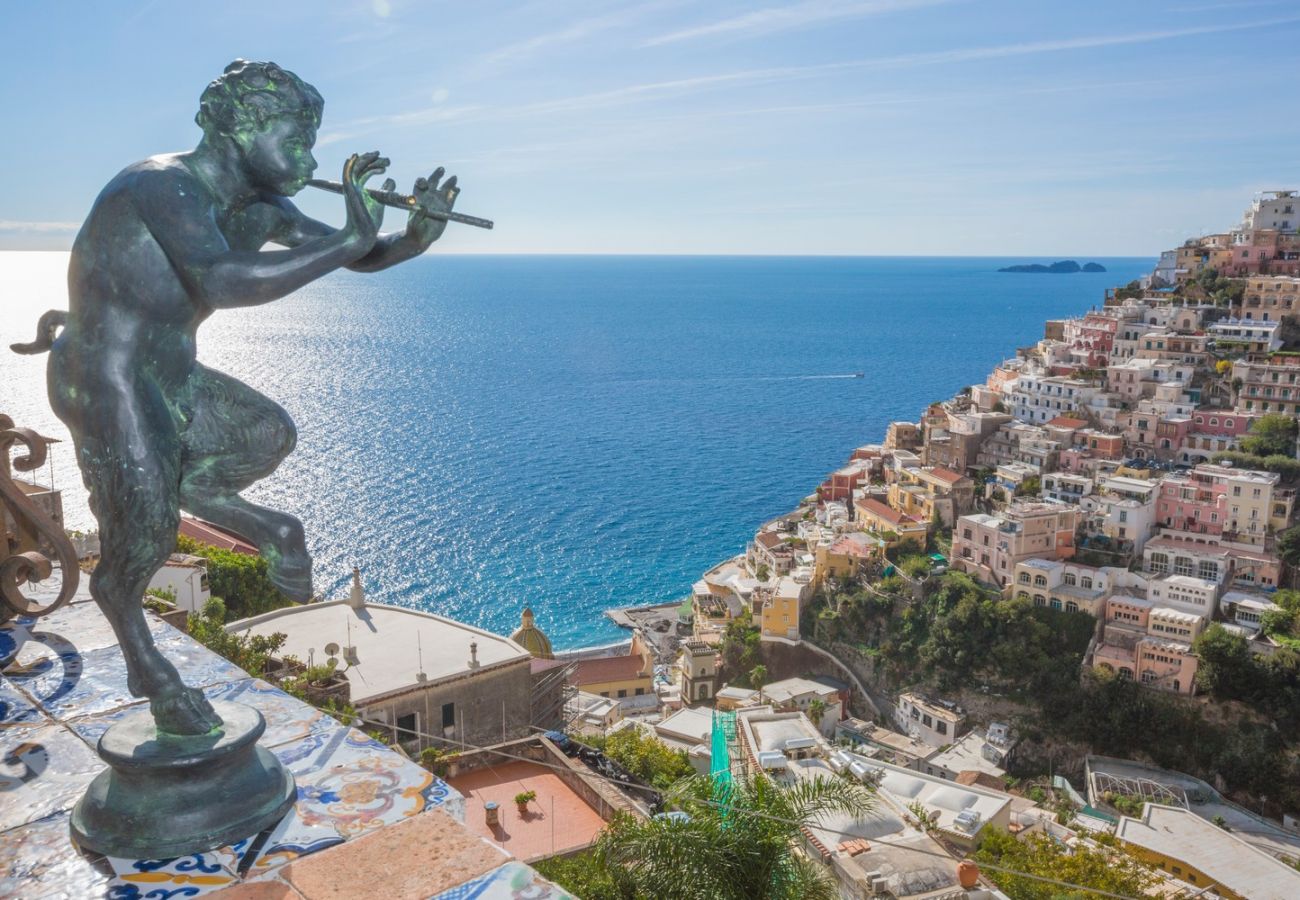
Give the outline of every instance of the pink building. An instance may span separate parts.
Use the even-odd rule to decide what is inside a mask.
[[[1202,616],[1157,605],[1150,600],[1120,595],[1107,597],[1102,640],[1093,651],[1091,664],[1094,669],[1112,672],[1122,678],[1133,679],[1149,687],[1189,695],[1195,693],[1195,677],[1198,661],[1191,648],[1191,642],[1204,628],[1205,620]]]
[[[1194,471],[1185,475],[1169,475],[1161,481],[1157,503],[1157,519],[1163,526],[1177,531],[1221,537],[1227,516],[1226,485],[1217,483],[1214,478]]]
[[[952,565],[982,581],[1004,588],[1013,575],[1017,562],[1032,557],[1050,560],[1070,558],[1075,553],[1074,541],[1079,512],[1078,507],[1062,503],[1036,502],[1016,502],[999,516],[976,514],[959,517],[953,534]]]

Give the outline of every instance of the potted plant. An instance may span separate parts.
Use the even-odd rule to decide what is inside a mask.
[[[528,790],[515,795],[514,800],[521,818],[526,816],[529,802],[536,800],[536,791]]]

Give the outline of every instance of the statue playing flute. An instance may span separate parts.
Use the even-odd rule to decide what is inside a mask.
[[[376,151],[351,156],[343,166],[341,187],[347,222],[338,229],[307,217],[290,201],[318,168],[312,150],[324,107],[315,88],[275,64],[237,60],[204,90],[196,120],[204,135],[193,151],[152,157],[126,168],[103,189],[75,240],[69,270],[69,311],[44,314],[36,342],[13,347],[28,354],[49,350],[48,381],[52,407],[71,432],[100,535],[102,556],[90,579],[90,591],[114,629],[126,659],[131,694],[148,698],[158,730],[177,735],[205,735],[223,722],[201,692],[184,684],[176,669],[156,648],[142,611],[142,597],[152,577],[174,549],[182,509],[248,538],[268,561],[271,581],[294,601],[312,596],[312,573],[302,525],[295,517],[241,499],[240,492],[275,470],[297,442],[294,423],[282,407],[238,380],[196,362],[196,330],[215,311],[273,302],[341,267],[371,273],[417,257],[441,236],[458,194],[455,176],[443,180],[442,168],[416,181],[405,231],[380,235],[384,206],[365,186],[389,165]],[[382,191],[391,196],[395,185],[389,178]]]

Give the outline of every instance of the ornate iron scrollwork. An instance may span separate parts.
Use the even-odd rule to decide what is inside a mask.
[[[0,623],[18,616],[40,616],[48,614],[68,602],[77,588],[80,572],[76,552],[63,530],[53,519],[30,500],[12,478],[10,466],[19,471],[33,471],[44,463],[47,453],[47,440],[31,429],[16,427],[9,416],[0,415],[0,501],[20,530],[25,526],[38,534],[51,545],[60,567],[61,585],[56,599],[43,606],[23,595],[20,587],[23,583],[43,580],[53,573],[53,563],[45,554],[34,550],[9,555],[9,548],[0,546],[0,613]],[[17,443],[24,445],[27,453],[10,459],[10,448]],[[0,529],[0,544],[4,530]]]

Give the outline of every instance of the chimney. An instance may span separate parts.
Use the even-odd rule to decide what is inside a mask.
[[[348,605],[355,610],[362,610],[365,606],[365,596],[360,577],[359,568],[354,566],[352,573],[352,581],[351,590],[348,599]]]
[[[477,657],[477,641],[471,641],[470,648],[470,658],[467,666],[472,670],[480,667],[480,663]]]

